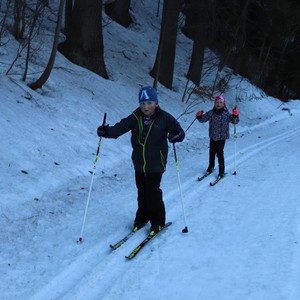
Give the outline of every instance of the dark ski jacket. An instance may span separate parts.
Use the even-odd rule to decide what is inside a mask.
[[[131,131],[131,142],[133,150],[132,155],[133,164],[136,172],[147,173],[164,172],[166,168],[168,149],[168,144],[167,139],[179,135],[177,142],[183,141],[185,134],[178,121],[169,113],[157,107],[153,121],[150,126],[145,126],[143,122],[143,114],[139,107],[130,115],[114,125],[107,128],[107,132],[105,137],[112,138],[117,138],[129,131]]]
[[[230,135],[229,132],[229,123],[234,123],[238,124],[240,118],[236,117],[235,117],[231,114],[230,113],[226,107],[223,108],[218,110],[215,107],[211,110],[210,110],[204,114],[203,115],[199,122],[203,123],[209,121],[209,137],[213,140],[215,141],[224,140],[228,139]]]

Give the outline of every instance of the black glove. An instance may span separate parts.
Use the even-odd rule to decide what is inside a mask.
[[[98,127],[97,132],[98,136],[101,137],[107,137],[108,133],[108,126],[110,125],[102,125]]]
[[[169,134],[168,139],[170,143],[172,143],[181,142],[182,140],[182,133],[180,132],[176,132],[178,133]]]

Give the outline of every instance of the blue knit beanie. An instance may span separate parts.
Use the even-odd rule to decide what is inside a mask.
[[[145,101],[152,101],[156,103],[158,103],[158,101],[156,89],[153,88],[149,86],[148,86],[141,88],[141,90],[139,92],[139,103]]]

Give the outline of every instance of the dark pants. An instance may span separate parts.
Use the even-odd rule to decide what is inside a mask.
[[[225,140],[215,141],[212,139],[210,139],[210,143],[209,160],[209,167],[207,168],[214,168],[215,166],[215,157],[217,154],[219,166],[219,174],[223,174],[225,173],[224,154],[223,152],[225,144]]]
[[[136,213],[135,223],[147,223],[149,220],[152,226],[161,225],[161,226],[165,225],[165,208],[164,203],[162,197],[162,191],[160,188],[160,184],[162,177],[162,173],[151,173],[145,174],[136,172],[135,175],[137,189],[138,195],[138,209]]]

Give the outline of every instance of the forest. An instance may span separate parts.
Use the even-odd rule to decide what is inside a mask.
[[[219,71],[228,66],[234,74],[240,74],[266,93],[283,101],[300,98],[300,66],[299,62],[300,52],[300,2],[296,0],[177,0],[153,1],[153,8],[157,17],[161,19],[157,50],[150,73],[153,79],[153,87],[156,87],[158,82],[169,89],[173,89],[173,78],[175,70],[177,39],[178,34],[182,33],[191,40],[193,45],[186,74],[187,82],[193,85],[193,89],[198,91],[207,88],[203,83],[207,69],[213,67]],[[105,41],[103,31],[106,25],[102,18],[104,13],[111,22],[116,22],[131,31],[138,13],[132,9],[135,0],[47,0],[0,0],[0,47],[6,43],[11,42],[11,36],[18,44],[18,49],[14,60],[10,62],[0,62],[8,65],[5,75],[10,76],[16,64],[22,65],[22,73],[19,78],[34,90],[42,87],[51,75],[57,50],[74,63],[88,69],[109,81],[105,56]],[[28,78],[28,67],[38,50],[35,41],[44,31],[40,30],[43,25],[42,19],[46,16],[55,22],[53,33],[53,44],[48,61],[41,62],[43,70],[34,80]],[[226,84],[226,79],[218,78],[209,86],[208,95],[212,95],[216,85]],[[207,62],[206,50],[212,51],[218,59]]]

